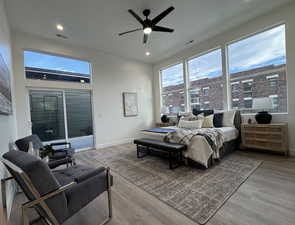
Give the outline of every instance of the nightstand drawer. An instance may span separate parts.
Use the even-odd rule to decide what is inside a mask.
[[[288,155],[288,131],[287,124],[269,124],[265,125],[257,124],[242,124],[241,128],[242,140],[242,147],[249,148],[268,150],[272,151],[283,152]]]

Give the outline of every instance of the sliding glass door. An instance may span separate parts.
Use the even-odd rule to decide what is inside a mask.
[[[43,142],[67,141],[71,143],[73,148],[82,149],[93,148],[94,144],[93,137],[91,92],[87,91],[65,91],[31,90],[29,91],[30,101],[30,107],[32,127],[32,133],[38,135]]]

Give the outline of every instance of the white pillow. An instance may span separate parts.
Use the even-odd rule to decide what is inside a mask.
[[[236,111],[234,110],[230,111],[225,111],[223,114],[223,127],[235,127],[234,124],[234,120]]]
[[[202,128],[212,128],[214,127],[213,118],[214,118],[214,114],[210,115],[205,117],[203,114],[199,114],[198,116],[198,120],[203,120]]]
[[[184,120],[180,120],[178,124],[178,127],[181,128],[194,129],[198,129],[202,127],[203,121],[204,120],[198,120],[190,121]]]

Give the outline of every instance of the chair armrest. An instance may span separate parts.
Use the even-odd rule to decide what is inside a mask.
[[[99,167],[94,170],[77,177],[75,177],[74,181],[78,183],[80,183],[86,180],[99,174],[107,170],[105,169],[107,168],[101,167]]]
[[[71,188],[77,184],[76,182],[72,182],[70,183],[65,185],[56,190],[55,190],[44,195],[39,198],[34,200],[30,202],[25,203],[24,205],[27,207],[31,207],[50,198],[55,196],[56,195],[60,194],[60,193],[65,191]]]

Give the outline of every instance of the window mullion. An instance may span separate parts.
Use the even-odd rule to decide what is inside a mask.
[[[230,110],[232,108],[231,101],[231,91],[230,76],[229,72],[228,55],[228,50],[227,45],[226,45],[222,47],[222,66],[223,76],[225,80],[224,83],[226,86],[227,87],[223,88],[224,94],[224,109]]]
[[[185,110],[186,112],[190,112],[191,110],[190,102],[189,97],[189,78],[188,69],[187,60],[183,60],[183,70],[184,80],[184,84],[185,88],[184,86],[185,98]]]

